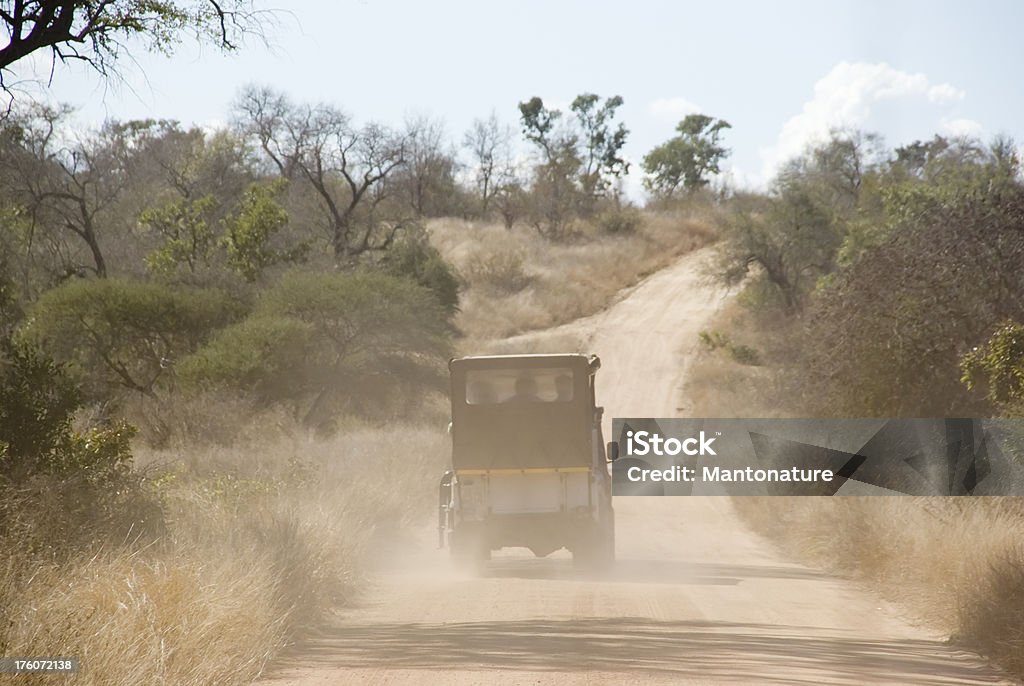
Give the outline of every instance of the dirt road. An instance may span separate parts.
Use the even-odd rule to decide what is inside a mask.
[[[618,562],[613,572],[599,578],[580,575],[564,552],[539,560],[513,550],[496,557],[481,577],[461,576],[451,570],[444,552],[433,549],[434,531],[427,527],[354,608],[339,614],[332,626],[282,660],[269,675],[268,686],[309,686],[333,684],[594,684],[636,682],[683,684],[1008,684],[976,657],[950,648],[940,638],[899,618],[895,611],[846,581],[785,561],[766,542],[748,532],[733,514],[728,498],[622,498],[616,501]],[[609,416],[685,416],[685,401],[677,396],[700,329],[722,301],[723,293],[701,281],[698,267],[708,256],[703,250],[646,280],[606,312],[562,328],[582,335],[603,359],[598,394]]]

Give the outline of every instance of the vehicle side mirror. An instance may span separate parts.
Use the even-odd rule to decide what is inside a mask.
[[[617,441],[612,441],[607,443],[606,448],[606,457],[608,461],[616,461],[619,457],[619,445]]]

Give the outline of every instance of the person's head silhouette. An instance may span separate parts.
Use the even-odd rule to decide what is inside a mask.
[[[540,399],[537,394],[538,389],[536,380],[532,376],[526,375],[522,375],[515,380],[515,394],[512,399],[518,402],[534,402]]]

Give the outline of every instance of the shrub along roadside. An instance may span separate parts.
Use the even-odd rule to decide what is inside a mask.
[[[750,528],[771,538],[789,554],[808,563],[847,574],[870,583],[876,593],[905,607],[910,613],[952,637],[955,642],[983,654],[1017,677],[1024,677],[1024,579],[1020,570],[1024,569],[1024,517],[1016,498],[953,499],[949,498],[871,497],[820,498],[804,497],[733,498],[734,508]]]
[[[411,426],[349,427],[345,437],[328,442],[303,440],[237,444],[220,451],[192,447],[195,468],[187,466],[176,453],[149,454],[142,469],[133,466],[129,443],[131,428],[124,425],[78,433],[70,425],[78,398],[62,367],[21,344],[5,342],[0,374],[0,545],[6,551],[0,566],[0,654],[69,654],[82,658],[84,683],[107,684],[172,683],[186,686],[251,683],[272,655],[323,613],[352,594],[368,543],[383,530],[426,514],[433,493],[424,488],[443,463],[444,432]],[[25,684],[50,683],[44,674],[22,677]],[[36,437],[30,445],[11,440],[24,435]]]
[[[159,284],[114,279],[75,280],[44,293],[31,309],[25,324],[19,331],[19,337],[38,346],[52,357],[69,365],[68,370],[82,385],[88,398],[100,401],[119,399],[131,393],[154,396],[160,384],[165,383],[175,362],[195,350],[215,331],[239,319],[247,310],[246,305],[224,292],[212,289],[164,286]]]
[[[424,396],[424,391],[443,389],[443,364],[450,351],[450,329],[445,311],[430,291],[407,279],[376,272],[362,271],[346,273],[291,273],[265,293],[250,317],[219,332],[208,344],[177,365],[178,380],[192,389],[226,388],[252,395],[266,405],[285,404],[305,425],[325,429],[341,414],[399,413]]]
[[[135,430],[124,422],[78,431],[72,429],[72,416],[80,404],[80,394],[63,368],[24,343],[0,340],[0,536],[8,538],[7,545],[50,559],[63,558],[84,547],[122,541],[152,541],[163,532],[163,518],[158,503],[146,489],[140,475],[132,469],[130,443]]]

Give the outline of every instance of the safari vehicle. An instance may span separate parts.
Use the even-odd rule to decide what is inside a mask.
[[[463,563],[489,560],[492,551],[507,547],[526,547],[540,558],[564,547],[572,552],[575,563],[595,567],[610,564],[614,558],[614,521],[610,480],[601,428],[602,408],[595,405],[595,376],[601,362],[596,355],[570,354],[487,356],[458,358],[450,361],[452,420],[450,431],[452,443],[452,464],[441,480],[439,494],[439,544],[449,546],[453,558]]]

